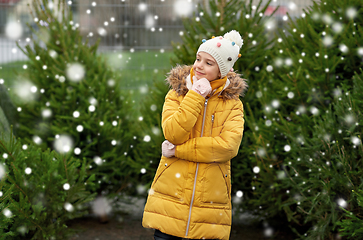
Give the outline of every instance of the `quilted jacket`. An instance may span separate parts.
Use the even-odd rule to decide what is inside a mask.
[[[172,88],[166,96],[162,115],[162,127],[165,138],[176,146],[175,157],[167,158],[162,156],[154,179],[150,189],[143,216],[143,227],[156,229],[168,234],[180,237],[194,239],[229,239],[232,218],[231,211],[231,181],[230,160],[237,155],[242,138],[244,127],[244,117],[243,106],[239,98],[247,88],[247,84],[238,74],[231,72],[227,75],[228,79],[224,87],[215,92],[209,97],[205,98],[193,91],[189,91],[192,86],[190,75],[191,66],[178,66],[173,68],[167,77],[167,81]]]

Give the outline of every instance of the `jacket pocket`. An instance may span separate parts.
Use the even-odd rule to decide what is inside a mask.
[[[171,198],[175,199],[182,200],[182,196],[184,191],[184,186],[186,177],[185,175],[187,171],[187,162],[176,158],[168,158],[162,157],[158,168],[153,182],[151,188],[151,193],[162,197]]]
[[[206,168],[205,173],[203,177],[202,183],[203,187],[202,198],[202,202],[212,204],[226,204],[230,202],[230,179],[229,174],[225,168],[224,164],[212,163]]]

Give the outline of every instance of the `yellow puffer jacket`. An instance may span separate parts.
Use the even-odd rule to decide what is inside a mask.
[[[162,118],[162,126],[165,138],[176,146],[175,157],[167,158],[162,156],[145,206],[143,218],[143,227],[152,228],[171,235],[193,239],[229,239],[232,218],[231,211],[231,181],[230,160],[237,155],[244,129],[243,106],[238,96],[243,93],[247,87],[247,83],[232,71],[227,75],[228,79],[222,91],[214,93],[208,100],[193,91],[189,91],[192,86],[190,79],[190,66],[178,66],[169,73],[167,80],[172,88],[167,95],[164,104]]]

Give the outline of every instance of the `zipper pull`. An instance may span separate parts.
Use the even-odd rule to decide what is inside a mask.
[[[212,123],[214,123],[214,113],[212,116]]]

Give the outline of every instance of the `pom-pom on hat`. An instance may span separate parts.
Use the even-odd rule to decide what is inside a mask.
[[[211,55],[216,61],[218,65],[221,74],[221,78],[225,77],[233,66],[239,57],[240,56],[239,51],[243,44],[243,40],[238,32],[233,30],[223,35],[225,36],[212,37],[212,39],[206,40],[203,39],[203,43],[199,47],[197,53],[201,52],[205,52]]]

